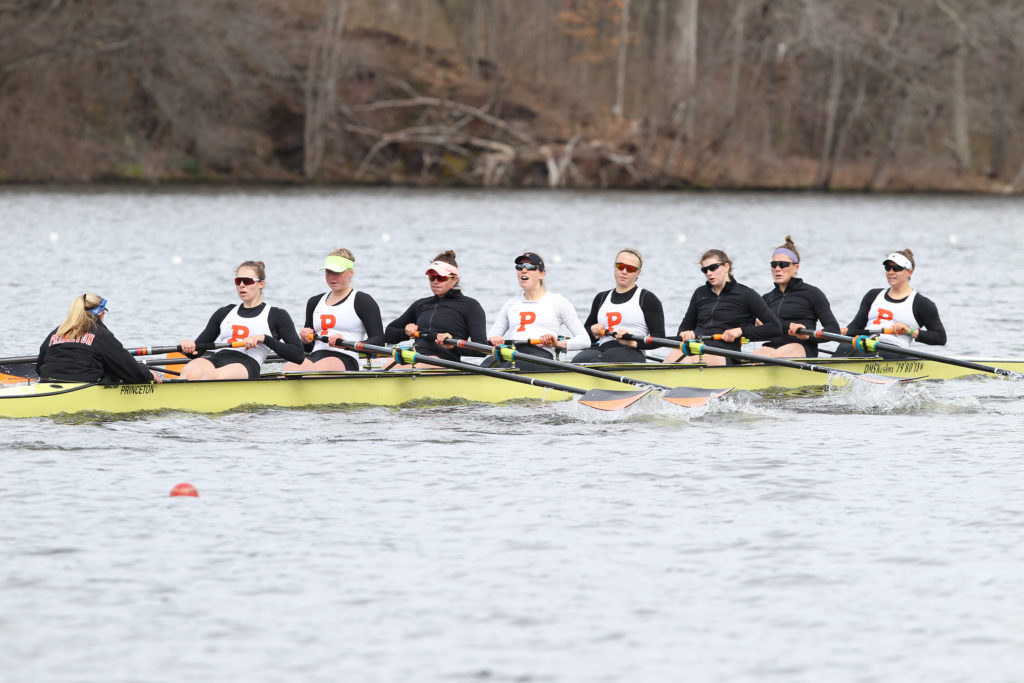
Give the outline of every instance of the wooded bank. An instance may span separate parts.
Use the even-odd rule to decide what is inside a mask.
[[[371,0],[8,0],[0,5],[0,182],[181,182],[381,183],[515,187],[673,187],[1020,192],[1024,187],[1024,91],[1013,77],[1024,58],[1024,3],[1011,0]]]

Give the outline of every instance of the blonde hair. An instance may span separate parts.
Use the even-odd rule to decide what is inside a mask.
[[[79,337],[94,328],[99,317],[87,311],[103,303],[103,299],[100,295],[89,292],[75,298],[72,302],[66,318],[57,329],[58,336],[73,338]]]
[[[337,248],[330,252],[327,256],[339,256],[348,259],[354,263],[355,259],[351,251],[345,248]]]

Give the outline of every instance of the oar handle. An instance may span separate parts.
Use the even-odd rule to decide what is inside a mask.
[[[170,353],[183,352],[180,345],[166,345],[168,346],[144,347],[137,347],[126,350],[133,356],[162,355]],[[230,342],[202,343],[196,343],[196,353],[203,353],[210,350],[232,347],[240,347],[244,346],[244,341],[234,341]]]
[[[159,355],[170,353],[181,352],[181,347],[177,345],[169,346],[145,347],[138,347],[126,349],[132,356]],[[221,343],[197,344],[197,352],[203,352],[230,346],[237,347],[244,346],[244,342]],[[38,355],[4,358],[0,358],[0,364],[10,364],[33,363],[38,360]]]
[[[749,361],[823,373],[836,372],[847,374],[859,375],[860,373],[849,371],[827,368],[813,364],[766,356],[762,356],[711,346],[696,340],[678,340],[650,336],[644,337],[628,334],[624,334],[623,338],[641,341],[649,345],[663,346],[678,349],[686,355],[700,355],[709,354]]]
[[[668,387],[650,382],[645,382],[621,375],[583,366],[544,357],[521,353],[514,346],[508,345],[491,346],[467,340],[453,338],[446,341],[458,347],[489,353],[495,360],[511,362],[518,360],[573,372],[611,381],[623,383],[635,386],[650,386],[661,389],[670,389]]]
[[[723,340],[724,335],[720,333],[718,333],[711,335],[705,335],[697,338],[700,340],[708,339],[709,338],[716,341]],[[746,344],[750,343],[750,339],[745,337],[741,337],[738,341],[742,344]]]
[[[390,348],[360,342],[341,339],[334,345],[352,350],[384,356],[391,356],[398,363],[411,365],[419,362],[446,368],[479,374],[497,378],[580,395],[587,394],[586,390],[569,386],[482,367],[475,365],[422,354],[412,349],[398,346]],[[329,337],[321,336],[315,338],[329,344]]]

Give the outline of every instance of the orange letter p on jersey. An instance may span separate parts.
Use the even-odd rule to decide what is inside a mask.
[[[232,336],[229,342],[241,341],[250,336],[248,327],[240,325],[232,325]]]
[[[328,335],[330,330],[335,326],[336,322],[335,316],[330,314],[321,314],[320,319],[321,335]]]
[[[606,313],[607,324],[606,327],[607,331],[610,332],[614,329],[615,326],[621,323],[622,317],[621,312],[613,311]]]
[[[517,329],[518,332],[522,332],[526,330],[526,325],[530,324],[536,321],[536,312],[532,311],[519,311],[520,325]]]

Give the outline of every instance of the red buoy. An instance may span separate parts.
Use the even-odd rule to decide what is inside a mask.
[[[171,490],[170,497],[181,496],[185,496],[198,497],[198,491],[194,486],[188,483],[180,483]]]

